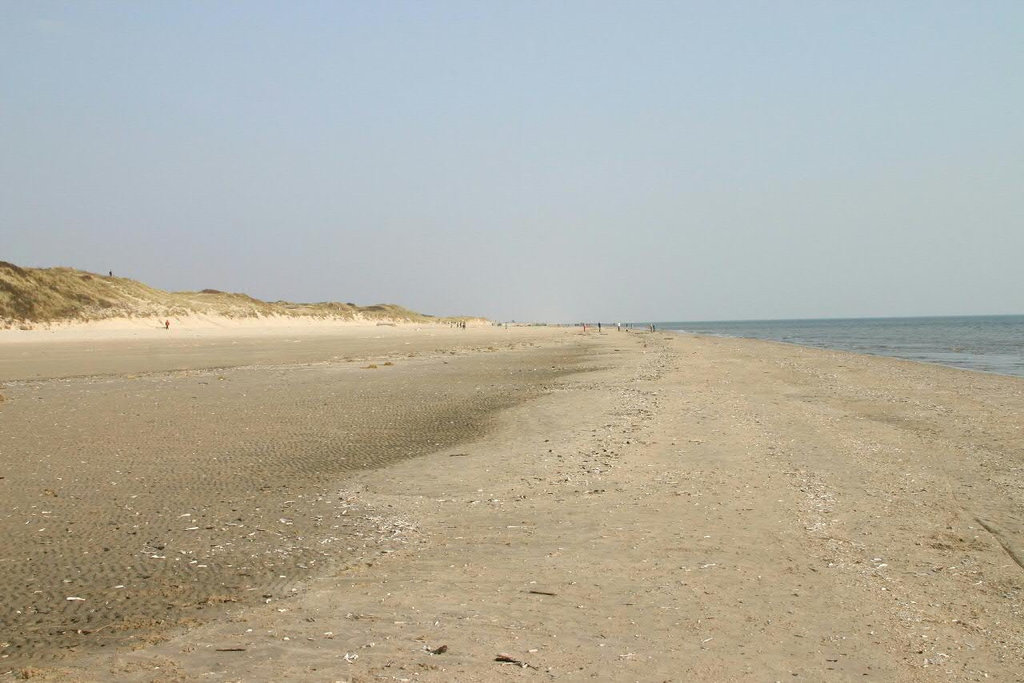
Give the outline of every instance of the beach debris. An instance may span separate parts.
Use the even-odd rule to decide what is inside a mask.
[[[358,659],[359,655],[354,653],[346,653],[344,656],[344,660],[350,664],[354,662],[354,661]]]
[[[550,596],[556,596],[557,594],[553,592],[544,591],[536,590],[529,590],[528,593],[531,594]]]
[[[228,647],[226,648],[216,648],[216,652],[242,652],[247,650],[247,648],[241,647]]]
[[[517,665],[523,668],[537,669],[537,667],[531,665],[524,661],[518,659],[507,654],[500,653],[496,656],[494,661],[504,663],[509,663]]]
[[[430,649],[425,647],[430,654],[435,655],[439,655],[444,653],[448,651],[448,645],[444,644],[436,648]]]
[[[80,597],[76,596],[70,596],[65,598],[68,601],[85,601],[85,598]]]

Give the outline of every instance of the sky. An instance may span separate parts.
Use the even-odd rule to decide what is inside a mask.
[[[69,266],[134,278],[166,290],[234,290],[267,300],[397,303],[424,313],[549,322],[709,320],[1024,313],[1024,2],[710,0],[702,2],[472,0],[464,2],[204,1],[125,2],[0,0],[0,259],[24,266]]]

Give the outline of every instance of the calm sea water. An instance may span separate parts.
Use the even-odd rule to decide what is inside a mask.
[[[659,329],[713,335],[771,340],[827,349],[836,349],[940,364],[964,369],[1024,377],[1024,315],[1007,316],[984,316],[764,321],[678,322],[656,324]]]

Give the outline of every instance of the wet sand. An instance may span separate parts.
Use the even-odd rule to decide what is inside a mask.
[[[510,678],[645,680],[1017,680],[1024,667],[1024,380],[899,361],[753,341],[615,332],[548,331],[529,338],[401,359],[389,350],[392,366],[331,359],[203,370],[5,383],[0,418],[5,501],[3,569],[4,623],[20,624],[0,666],[62,680],[492,680]]]
[[[65,658],[70,651],[157,639],[171,626],[197,624],[233,605],[266,603],[349,556],[352,539],[364,534],[368,521],[342,492],[348,473],[381,467],[481,437],[496,412],[537,395],[555,378],[582,368],[582,348],[565,346],[566,331],[406,329],[296,338],[289,336],[199,340],[158,339],[20,344],[15,351],[30,353],[27,363],[5,357],[0,366],[5,373],[0,481],[6,508],[0,513],[0,587],[4,658],[37,661]]]

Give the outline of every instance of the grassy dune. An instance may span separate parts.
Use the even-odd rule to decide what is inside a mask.
[[[360,306],[350,303],[327,302],[315,303],[265,302],[242,293],[230,293],[207,289],[197,292],[169,292],[151,287],[132,279],[106,276],[65,267],[45,268],[23,268],[0,260],[0,328],[45,323],[79,322],[118,318],[171,317],[202,315],[233,318],[286,317],[307,317],[343,320],[370,320],[398,322],[446,321],[390,304]]]

